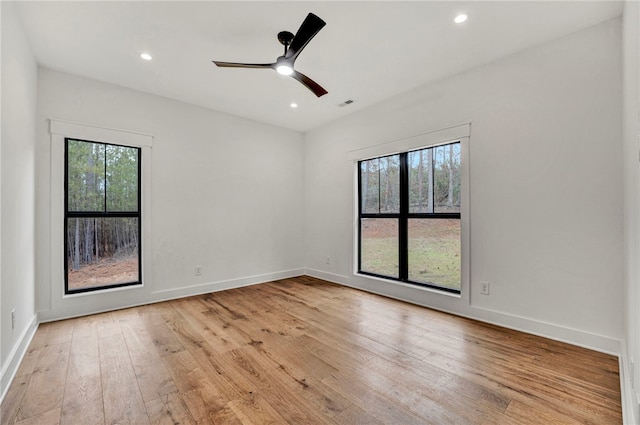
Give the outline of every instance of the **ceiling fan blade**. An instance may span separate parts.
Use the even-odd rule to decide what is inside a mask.
[[[272,68],[274,64],[256,64],[238,63],[226,62],[216,61],[212,61],[216,66],[220,67],[243,68]]]
[[[295,79],[301,83],[314,93],[318,98],[328,93],[326,90],[317,83],[305,75],[295,70],[291,76],[291,77]]]
[[[288,59],[295,60],[300,53],[311,40],[327,23],[313,13],[309,13],[301,25],[294,37],[289,47],[285,56]]]

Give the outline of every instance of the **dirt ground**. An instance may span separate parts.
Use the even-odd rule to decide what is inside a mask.
[[[138,260],[136,256],[116,259],[108,259],[102,260],[95,264],[87,265],[82,267],[78,270],[69,269],[69,277],[68,282],[70,290],[109,285],[120,283],[134,282],[138,280]]]
[[[409,233],[412,238],[447,238],[460,233],[460,221],[455,219],[440,219],[436,220],[418,219],[409,219]],[[362,231],[366,238],[386,238],[397,237],[397,219],[363,219]]]

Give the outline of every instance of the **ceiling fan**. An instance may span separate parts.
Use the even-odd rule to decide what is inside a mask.
[[[219,67],[244,68],[270,68],[275,70],[282,75],[290,76],[300,82],[310,90],[318,97],[324,96],[328,92],[317,83],[305,75],[295,70],[294,65],[296,59],[301,52],[311,40],[326,24],[321,18],[310,12],[303,22],[295,35],[287,31],[278,32],[278,40],[284,47],[284,54],[277,58],[276,62],[264,64],[234,63],[230,62],[212,61]]]

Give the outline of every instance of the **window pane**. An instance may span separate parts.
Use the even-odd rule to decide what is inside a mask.
[[[409,213],[460,213],[460,142],[446,145],[414,151],[408,153],[409,183]]]
[[[459,219],[408,219],[408,242],[409,280],[416,282],[425,283],[437,286],[460,290],[461,270],[461,227]]]
[[[72,140],[68,140],[68,173],[67,177],[68,181],[68,211],[104,211],[104,191],[105,187],[104,176],[104,158],[105,146],[101,144]]]
[[[138,154],[139,150],[135,148],[107,145],[106,150],[107,202],[107,211],[138,211]]]
[[[360,162],[360,172],[362,213],[368,214],[389,213],[399,213],[399,174],[399,154]]]
[[[395,155],[384,157],[379,159],[380,165],[380,213],[399,213],[400,205],[400,196],[399,192],[400,182],[400,178],[399,155]]]
[[[362,213],[379,213],[379,162],[378,158],[373,160],[363,161],[360,164],[360,170]]]
[[[423,149],[408,153],[409,185],[409,213],[434,213],[433,196],[433,169],[432,165],[433,159],[433,149]]]
[[[399,267],[398,246],[399,242],[398,229],[398,219],[379,219],[363,218],[361,221],[361,244],[360,248],[361,260],[361,271],[398,278],[399,276]]]
[[[67,218],[67,255],[68,277],[68,290],[114,285],[139,281],[139,258],[138,254],[139,246],[139,233],[138,218]]]
[[[434,147],[434,212],[439,213],[460,212],[460,143]]]

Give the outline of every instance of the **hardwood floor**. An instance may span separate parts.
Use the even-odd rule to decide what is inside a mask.
[[[253,424],[412,425],[435,424],[622,424],[618,366],[616,357],[434,311],[307,277],[302,277],[86,317],[40,325],[1,408],[1,424],[75,425],[132,424]]]

